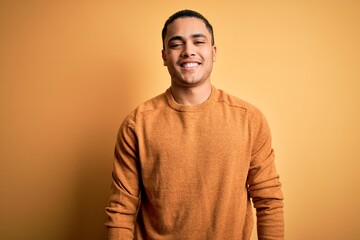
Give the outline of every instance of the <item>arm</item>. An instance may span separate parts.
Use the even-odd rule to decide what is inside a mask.
[[[112,184],[112,193],[109,201],[109,205],[106,209],[108,219],[105,224],[107,227],[107,239],[110,240],[121,239],[130,240],[134,239],[134,229],[137,210],[140,200],[139,196],[140,194],[139,181],[138,160],[137,141],[134,129],[129,118],[127,118],[123,123],[120,128],[117,139],[115,150],[115,154],[114,169],[112,175],[113,179]]]
[[[271,137],[268,125],[262,114],[259,114],[254,116],[250,124],[252,140],[252,156],[248,178],[248,188],[250,196],[256,209],[258,240],[283,240],[284,238],[283,198],[279,176],[276,171],[274,160],[275,156],[271,146]]]

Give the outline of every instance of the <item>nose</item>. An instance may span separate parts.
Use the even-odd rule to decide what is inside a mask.
[[[195,56],[195,52],[193,46],[190,45],[192,44],[186,44],[184,47],[182,52],[181,55],[183,58],[187,58],[190,57]]]

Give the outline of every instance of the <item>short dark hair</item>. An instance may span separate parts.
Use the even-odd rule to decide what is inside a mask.
[[[201,20],[205,23],[206,27],[210,33],[212,38],[211,42],[213,46],[215,44],[213,28],[212,26],[206,18],[201,14],[195,11],[186,9],[177,12],[170,16],[167,21],[166,21],[162,30],[162,35],[163,49],[165,49],[165,42],[164,44],[165,37],[167,33],[167,26],[179,18],[183,18],[192,17],[197,18]]]

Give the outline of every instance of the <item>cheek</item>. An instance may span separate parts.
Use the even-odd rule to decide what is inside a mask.
[[[176,63],[176,59],[177,59],[175,55],[173,54],[167,54],[166,58],[166,62],[169,64],[175,64]]]
[[[206,55],[207,64],[213,64],[211,63],[215,62],[216,57],[215,56],[213,53],[208,53],[207,57]]]
[[[204,50],[202,54],[204,58],[210,60],[214,60],[215,58],[215,54],[212,48],[208,48],[208,50],[207,48],[205,52]]]

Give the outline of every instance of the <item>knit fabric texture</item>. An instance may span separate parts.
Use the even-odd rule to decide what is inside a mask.
[[[283,198],[279,176],[276,171],[269,127],[262,113],[254,106],[212,86],[211,95],[206,101],[198,105],[180,105],[176,103],[169,88],[162,94],[142,104],[126,117],[120,128],[116,144],[111,197],[106,211],[108,218],[107,223],[107,240],[148,239],[171,240],[218,240],[249,240],[253,227],[252,201],[256,211],[258,238],[266,240],[279,240],[284,239]]]

